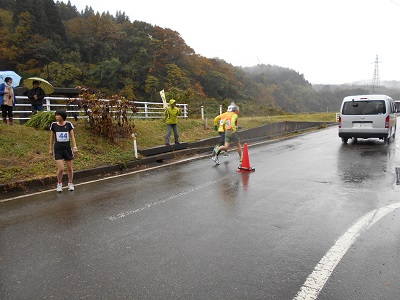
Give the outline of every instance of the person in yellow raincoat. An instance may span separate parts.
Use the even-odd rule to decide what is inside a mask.
[[[170,137],[173,129],[174,135],[175,144],[180,144],[179,140],[178,125],[177,127],[178,122],[178,118],[181,114],[181,110],[177,107],[176,106],[176,101],[172,98],[169,102],[169,106],[165,109],[164,113],[165,121],[167,125],[167,133],[165,139],[165,145],[170,145]]]

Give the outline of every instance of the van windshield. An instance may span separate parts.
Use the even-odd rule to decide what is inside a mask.
[[[385,102],[382,100],[376,100],[372,101],[371,100],[367,101],[353,101],[345,102],[343,106],[342,113],[344,115],[369,115],[384,114],[386,113],[386,109]]]

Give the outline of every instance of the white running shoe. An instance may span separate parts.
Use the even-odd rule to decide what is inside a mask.
[[[68,183],[68,190],[70,191],[74,191],[74,187],[73,183]]]
[[[63,183],[58,183],[57,186],[56,190],[59,194],[60,193],[63,191],[62,184]]]
[[[229,153],[225,151],[223,155],[223,157],[228,157],[230,154]]]
[[[216,155],[211,158],[218,166],[220,164],[219,161],[218,157]]]

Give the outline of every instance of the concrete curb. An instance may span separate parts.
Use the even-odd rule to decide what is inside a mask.
[[[74,180],[82,182],[89,178],[99,177],[99,178],[112,175],[119,174],[136,169],[141,169],[153,166],[164,162],[164,161],[176,159],[201,153],[211,152],[214,146],[219,143],[219,135],[208,139],[197,141],[192,143],[188,143],[188,148],[183,149],[150,156],[123,164],[104,166],[86,170],[74,171]],[[251,129],[239,131],[239,135],[242,143],[255,143],[261,141],[266,141],[288,134],[295,134],[310,130],[315,130],[338,124],[334,122],[278,122]],[[0,199],[6,197],[10,193],[23,193],[32,190],[40,190],[56,183],[56,176],[52,176],[45,178],[21,181],[11,184],[6,184],[0,185]],[[65,178],[68,175],[64,174]]]

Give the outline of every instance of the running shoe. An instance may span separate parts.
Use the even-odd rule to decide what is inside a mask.
[[[74,191],[74,187],[73,183],[68,183],[68,190],[70,191]]]
[[[220,164],[219,161],[218,157],[216,155],[211,158],[218,166]]]
[[[56,190],[59,194],[60,193],[63,191],[62,184],[63,183],[58,183],[57,186]]]
[[[230,155],[226,150],[223,155],[223,157],[228,157]]]

